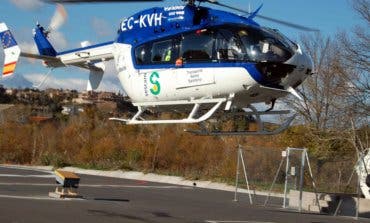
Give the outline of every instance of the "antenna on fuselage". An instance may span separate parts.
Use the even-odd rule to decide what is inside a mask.
[[[186,2],[187,2],[188,5],[193,6],[195,5],[196,0],[182,0]]]
[[[201,3],[205,2],[209,2],[213,3],[218,1],[216,0],[180,0],[184,2],[185,2],[186,5],[192,6],[196,6],[196,2],[199,2],[198,6],[200,6]]]

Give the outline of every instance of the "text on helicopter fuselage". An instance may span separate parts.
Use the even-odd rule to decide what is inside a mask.
[[[139,18],[135,20],[134,17],[130,17],[125,19],[121,22],[121,31],[123,32],[128,30],[132,30],[134,28],[143,28],[157,26],[161,26],[162,24],[162,19],[164,18],[162,13],[154,13],[150,14],[140,15],[140,17]]]

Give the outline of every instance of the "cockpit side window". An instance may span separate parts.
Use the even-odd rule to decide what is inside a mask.
[[[249,27],[247,28],[241,27],[236,31],[239,37],[248,56],[248,60],[252,61],[261,62],[283,62],[289,59],[292,55],[291,49],[280,41],[279,37],[270,32],[266,32],[265,30],[261,29],[257,29]]]
[[[188,33],[183,35],[180,45],[180,55],[186,63],[191,62],[204,62],[211,61],[212,59],[214,44],[214,40],[212,32],[205,30],[198,30],[195,32]]]
[[[137,66],[138,65],[146,65],[167,64],[175,63],[175,62],[178,57],[178,37],[173,37],[173,36],[161,40],[145,43],[136,47],[134,51]]]
[[[136,62],[139,66],[140,65],[148,64],[150,61],[149,45],[147,43],[136,48],[135,51]]]
[[[172,39],[168,39],[170,40],[167,40],[156,42],[153,43],[151,53],[151,62],[154,63],[169,63],[174,61],[173,54],[173,43]]]
[[[217,31],[216,39],[217,59],[223,61],[240,61],[244,59],[244,57],[245,53],[243,48],[242,47],[240,40],[237,35],[236,35],[230,30],[225,29],[221,29]]]

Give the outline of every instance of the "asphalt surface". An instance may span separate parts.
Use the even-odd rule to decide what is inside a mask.
[[[55,179],[51,172],[30,170],[0,166],[0,223],[43,222],[103,222],[152,223],[175,223],[179,222],[198,223],[297,223],[362,222],[370,222],[370,220],[362,219],[356,221],[352,218],[346,217],[337,217],[308,213],[298,213],[292,210],[281,209],[282,198],[272,198],[270,207],[262,207],[265,197],[254,196],[254,205],[250,205],[248,196],[244,194],[239,194],[239,202],[233,201],[234,193],[216,190],[204,189],[191,186],[181,186],[123,179],[86,175],[80,175],[81,179],[79,192],[84,199],[53,199],[48,197],[48,193],[55,190]]]

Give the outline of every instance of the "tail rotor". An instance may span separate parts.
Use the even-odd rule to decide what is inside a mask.
[[[63,5],[61,4],[57,4],[56,10],[51,20],[47,31],[48,33],[54,31],[58,30],[66,21],[68,16],[66,11]]]
[[[37,24],[36,28],[34,30],[34,39],[40,54],[40,55],[51,56],[56,56],[56,52],[54,48],[48,39],[50,33],[55,32],[64,24],[67,19],[67,13],[65,9],[62,4],[57,4],[56,10],[52,18],[51,19],[48,29],[44,29],[40,24]]]

